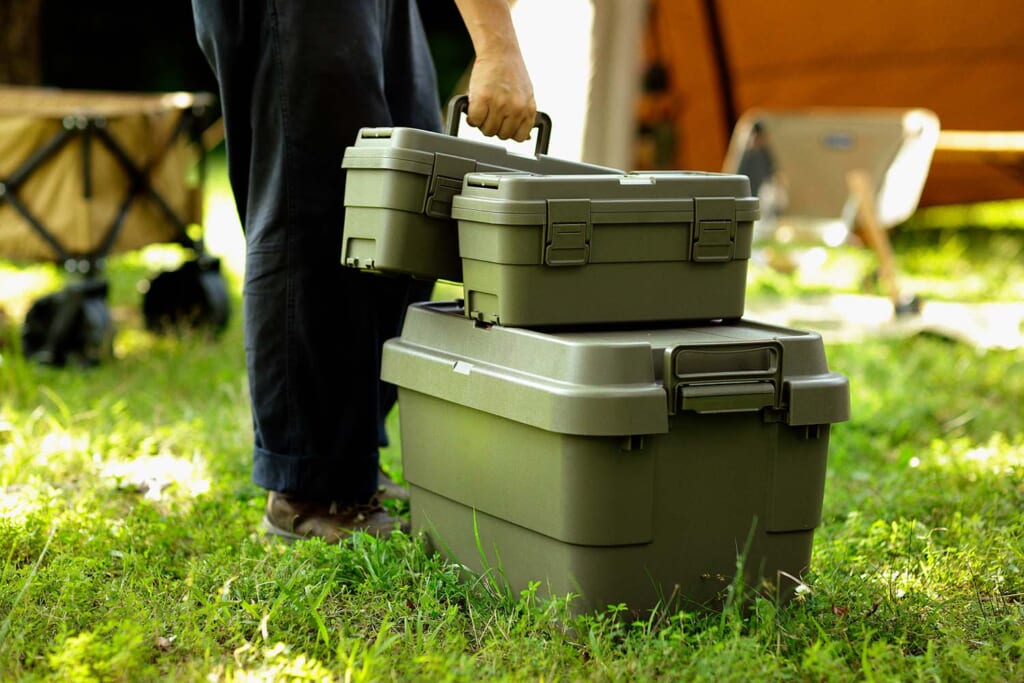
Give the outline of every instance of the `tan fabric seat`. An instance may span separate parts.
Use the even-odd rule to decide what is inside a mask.
[[[183,233],[182,227],[200,221],[201,194],[195,182],[189,182],[197,159],[197,146],[187,133],[196,108],[210,107],[213,98],[204,94],[121,94],[0,86],[0,184],[0,256],[15,260],[57,260],[87,258],[135,249],[153,243],[176,241]],[[126,162],[139,170],[165,207],[144,188],[134,183]]]

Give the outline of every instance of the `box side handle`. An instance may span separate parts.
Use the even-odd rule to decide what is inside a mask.
[[[669,404],[668,409],[670,416],[686,410],[702,414],[769,410],[776,411],[783,409],[782,357],[784,347],[777,341],[762,342],[744,342],[729,344],[703,344],[681,345],[665,349],[664,383]]]

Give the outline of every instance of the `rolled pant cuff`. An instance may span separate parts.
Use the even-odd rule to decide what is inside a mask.
[[[343,460],[328,457],[284,455],[275,453],[256,447],[254,453],[253,482],[265,489],[288,494],[310,502],[335,502],[342,504],[365,503],[376,493],[379,456],[375,450],[364,458]]]

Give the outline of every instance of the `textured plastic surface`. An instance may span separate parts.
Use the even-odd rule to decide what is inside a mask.
[[[377,271],[403,273],[458,282],[462,280],[456,223],[451,217],[452,198],[461,191],[464,174],[481,171],[521,171],[550,174],[586,173],[621,174],[618,170],[541,155],[525,156],[512,153],[500,145],[469,140],[412,128],[362,128],[354,145],[346,150],[342,165],[347,171],[345,198],[346,213],[341,260],[344,265]]]
[[[619,176],[581,175],[545,176],[509,173],[467,175],[461,193],[454,198],[452,214],[459,221],[459,251],[462,259],[467,315],[486,322],[524,327],[601,323],[627,323],[741,318],[744,309],[746,278],[754,222],[758,217],[758,199],[751,196],[746,176],[679,172],[675,173],[638,173]]]
[[[830,424],[849,419],[849,396],[847,378],[829,371],[819,335],[749,322],[666,328],[545,334],[522,329],[480,325],[465,318],[455,303],[411,306],[402,336],[385,344],[382,378],[399,385],[404,475],[411,485],[413,528],[427,531],[435,547],[476,572],[499,568],[515,592],[538,580],[550,594],[582,593],[577,610],[623,602],[640,611],[673,594],[681,603],[713,603],[735,574],[737,553],[747,547],[747,579],[787,583],[783,575],[799,576],[809,565],[814,530],[820,521]]]

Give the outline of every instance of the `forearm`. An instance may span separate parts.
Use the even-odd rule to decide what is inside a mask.
[[[469,85],[469,106],[466,120],[488,135],[524,140],[529,137],[536,110],[532,87],[512,21],[507,0],[455,0],[457,6],[472,40],[476,57]]]
[[[519,55],[519,46],[511,18],[508,0],[454,0],[469,33],[477,58],[505,58],[510,54]]]

